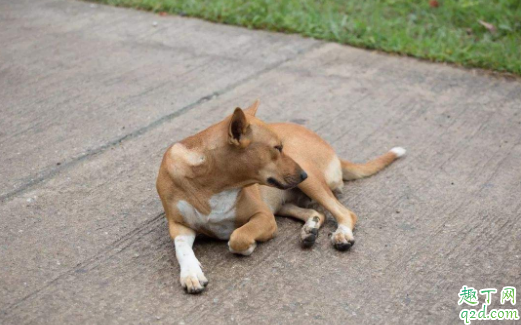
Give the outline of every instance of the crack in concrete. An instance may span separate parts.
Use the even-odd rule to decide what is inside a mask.
[[[318,42],[298,51],[293,55],[275,63],[270,65],[263,69],[224,88],[211,93],[184,107],[177,111],[162,117],[146,126],[117,139],[107,143],[57,168],[35,180],[14,191],[0,197],[0,202],[4,202],[16,195],[29,190],[34,186],[47,180],[91,157],[101,153],[119,143],[136,138],[155,128],[188,112],[199,105],[205,102],[225,94],[230,91],[245,83],[256,79],[260,76],[265,74],[294,59],[317,48],[321,47],[324,43]],[[98,262],[115,255],[127,248],[130,244],[123,246],[122,249],[110,254],[118,245],[122,245],[141,233],[144,229],[158,221],[164,215],[164,211],[151,219],[144,222],[114,242],[108,245],[104,249],[73,268],[59,275],[46,284],[15,302],[9,305],[1,312],[3,316],[7,316],[25,301],[51,286],[62,278],[87,267],[94,265]],[[157,228],[153,226],[150,232]]]
[[[139,137],[149,131],[186,113],[203,103],[225,94],[241,85],[257,78],[262,75],[267,73],[292,60],[303,54],[307,53],[323,45],[325,43],[318,42],[298,51],[293,55],[270,65],[265,68],[219,90],[213,92],[200,98],[196,101],[170,114],[164,116],[143,127],[98,147],[94,149],[89,150],[84,154],[77,157],[70,161],[63,163],[58,167],[53,168],[32,180],[20,186],[16,189],[0,196],[0,203],[3,203],[15,196],[27,192],[35,186],[75,166],[91,157],[104,152],[120,143]]]
[[[51,286],[58,281],[63,278],[81,270],[84,270],[90,266],[95,266],[97,262],[101,262],[119,253],[135,242],[134,239],[138,240],[148,233],[142,234],[143,231],[148,227],[153,228],[148,232],[153,231],[158,227],[154,224],[164,216],[164,211],[151,219],[144,222],[106,247],[100,252],[65,272],[59,275],[41,287],[25,296],[17,301],[9,305],[3,310],[1,312],[4,316],[8,316],[10,312],[14,311],[17,307],[27,300]],[[122,247],[111,254],[110,254],[118,245]]]

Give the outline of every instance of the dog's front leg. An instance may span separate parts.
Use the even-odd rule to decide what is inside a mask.
[[[274,215],[268,212],[258,212],[244,225],[234,230],[230,237],[230,239],[228,243],[229,249],[232,253],[250,256],[256,247],[256,241],[266,241],[274,237],[277,230],[277,226]]]
[[[199,293],[203,291],[208,282],[201,268],[201,266],[192,249],[196,234],[193,230],[174,222],[169,222],[169,228],[171,236],[174,239],[176,255],[180,268],[180,282],[183,287],[189,293]]]

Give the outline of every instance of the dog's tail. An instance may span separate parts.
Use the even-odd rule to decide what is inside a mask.
[[[406,152],[405,148],[399,147],[395,147],[388,152],[380,156],[375,159],[363,164],[358,164],[352,163],[341,159],[341,164],[343,176],[343,180],[353,180],[371,176],[382,170],[398,158],[403,156]]]

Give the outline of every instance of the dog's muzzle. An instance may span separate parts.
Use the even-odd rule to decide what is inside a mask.
[[[303,181],[308,178],[307,172],[303,171],[300,174],[298,179],[295,179],[295,177],[291,177],[285,178],[286,183],[288,184],[283,184],[274,178],[270,176],[267,180],[268,183],[273,186],[279,189],[286,190],[291,189],[295,187]]]

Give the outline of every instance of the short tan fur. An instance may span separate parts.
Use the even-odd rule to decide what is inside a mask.
[[[277,229],[274,214],[293,217],[305,222],[301,232],[301,239],[304,246],[312,246],[325,219],[323,213],[296,205],[304,195],[319,204],[332,214],[339,226],[330,238],[335,249],[348,250],[354,243],[353,230],[358,217],[337,200],[333,192],[341,188],[344,180],[351,180],[373,175],[384,168],[406,152],[403,148],[396,148],[365,164],[355,164],[338,158],[331,146],[313,132],[299,125],[284,123],[267,124],[256,117],[259,100],[245,110],[237,108],[232,115],[202,131],[173,145],[166,151],[159,172],[156,184],[168,221],[170,235],[175,241],[176,253],[181,269],[181,285],[190,293],[200,293],[208,282],[192,249],[192,245],[197,233],[228,240],[229,250],[234,253],[248,255],[252,253],[257,243],[269,240],[276,234]]]

